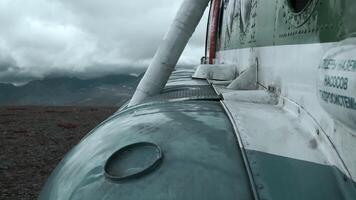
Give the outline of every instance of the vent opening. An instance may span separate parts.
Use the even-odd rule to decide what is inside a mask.
[[[310,0],[289,0],[290,4],[290,5],[292,8],[294,12],[298,13],[302,11],[308,4]]]

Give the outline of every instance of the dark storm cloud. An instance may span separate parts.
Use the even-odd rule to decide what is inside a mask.
[[[26,69],[22,69],[17,65],[16,61],[12,57],[8,55],[0,54],[0,80],[3,82],[22,83],[30,80],[34,78],[36,74],[32,74],[28,72],[26,72]]]
[[[168,29],[182,0],[132,0],[128,1],[106,0],[101,1],[95,0],[33,0],[29,1],[17,0],[0,0],[0,25],[2,29],[0,33],[0,82],[31,77],[41,77],[57,73],[63,73],[86,74],[111,71],[115,72],[128,67],[147,66],[165,33]],[[180,61],[182,63],[197,63],[203,53],[204,33],[205,20],[197,30]]]
[[[0,73],[3,72],[5,72],[14,70],[16,70],[14,71],[19,70],[19,68],[16,63],[16,62],[12,57],[3,55],[0,55]]]

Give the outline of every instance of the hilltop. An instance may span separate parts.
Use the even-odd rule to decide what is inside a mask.
[[[0,105],[27,105],[50,106],[114,106],[121,105],[130,98],[142,76],[143,75],[127,74],[119,74],[117,75],[110,75],[98,78],[82,79],[75,77],[62,77],[46,78],[42,80],[35,80],[21,86],[15,86],[11,84],[6,84],[0,83]]]

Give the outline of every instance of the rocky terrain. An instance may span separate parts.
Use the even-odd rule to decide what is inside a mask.
[[[4,107],[0,107],[0,200],[8,200],[19,199],[24,200],[37,198],[42,187],[51,172],[63,157],[73,146],[79,142],[81,138],[97,125],[116,111],[118,107],[40,107],[28,106]]]
[[[40,80],[34,80],[22,86],[15,86],[11,84],[0,83],[0,200],[25,199],[36,199],[43,185],[53,169],[68,151],[76,144],[93,128],[112,114],[131,97],[142,75],[137,73],[133,74],[126,73],[86,79],[74,77],[50,77]]]

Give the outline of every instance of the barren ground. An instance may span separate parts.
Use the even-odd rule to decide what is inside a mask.
[[[53,169],[63,157],[73,146],[79,142],[81,138],[97,125],[116,111],[116,107],[0,107],[0,200],[25,199],[36,199],[43,185]]]

